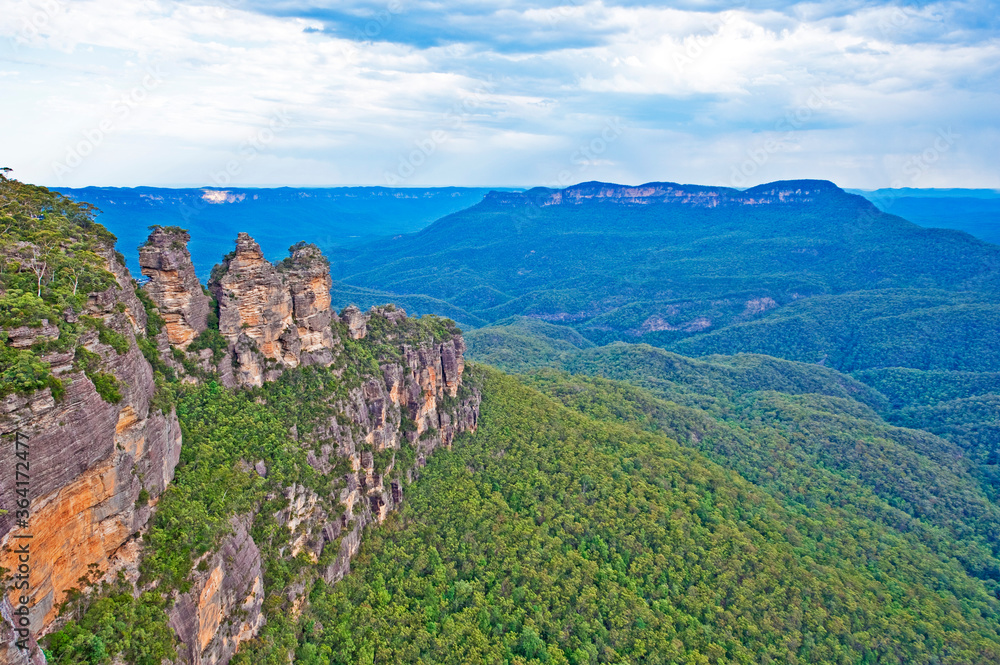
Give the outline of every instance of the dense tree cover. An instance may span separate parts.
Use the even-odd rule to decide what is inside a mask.
[[[122,579],[112,583],[106,583],[89,595],[71,593],[62,611],[72,617],[65,627],[48,639],[47,660],[51,663],[85,665],[111,662],[117,654],[128,663],[136,665],[161,665],[164,658],[171,658],[175,653],[175,637],[167,622],[165,610],[167,602],[160,593],[146,592],[137,597],[131,585]]]
[[[889,528],[904,523],[942,553],[949,552],[960,559],[973,576],[1000,581],[1000,509],[983,492],[980,460],[964,456],[955,444],[921,431],[899,429],[884,422],[875,409],[884,410],[888,401],[872,388],[827,368],[759,356],[713,357],[695,360],[645,345],[616,344],[562,357],[560,367],[576,373],[627,381],[633,385],[626,390],[622,383],[614,392],[586,402],[596,415],[630,414],[625,419],[669,433],[680,442],[695,447],[716,462],[733,469],[789,505],[809,505],[819,500],[860,511]],[[589,392],[578,386],[574,404],[582,405]],[[637,400],[641,408],[625,406]]]
[[[469,331],[464,336],[470,355],[478,361],[511,371],[518,371],[534,368],[552,363],[564,354],[593,347],[593,343],[571,328],[547,323],[538,319],[517,316],[500,321],[493,325]]]
[[[944,663],[987,662],[1000,658],[997,599],[986,582],[970,577],[950,556],[933,551],[904,523],[884,524],[867,517],[864,509],[830,503],[821,487],[803,488],[811,500],[793,507],[661,432],[635,426],[632,419],[602,412],[598,418],[566,408],[514,379],[488,371],[479,432],[459,439],[450,453],[433,457],[400,514],[369,534],[350,576],[331,588],[316,583],[302,621],[297,662],[310,663],[629,663],[815,662]],[[588,402],[607,410],[623,406],[619,392],[638,390],[622,383],[592,382]],[[575,379],[549,374],[539,380],[549,393],[581,394]],[[632,400],[624,408],[644,413],[647,406]]]
[[[892,407],[883,412],[887,419],[897,425],[927,430],[959,445],[980,465],[978,470],[984,485],[996,501],[1000,501],[1000,404],[1000,373],[990,372],[922,371],[904,368],[886,368],[859,372],[853,374],[859,379],[876,388],[889,399]]]
[[[92,320],[67,317],[65,313],[76,314],[83,312],[90,292],[103,290],[114,284],[114,277],[107,269],[106,255],[113,250],[115,237],[93,220],[95,209],[86,204],[78,204],[45,188],[22,183],[0,172],[0,347],[0,397],[15,392],[26,394],[48,385],[57,396],[63,387],[49,372],[49,365],[40,359],[44,351],[73,349],[81,332],[98,324]],[[44,320],[59,329],[58,339],[43,339],[28,349],[11,349],[9,336],[3,329],[42,328]],[[101,329],[101,342],[121,343],[113,331]]]
[[[897,366],[933,369],[1000,371],[997,331],[1000,327],[1000,248],[955,231],[923,228],[879,211],[868,202],[826,183],[810,201],[767,205],[720,204],[712,207],[675,203],[634,204],[593,200],[559,205],[538,204],[531,194],[494,196],[469,209],[444,218],[418,233],[367,246],[354,259],[335,262],[333,268],[355,299],[365,291],[382,301],[406,299],[408,308],[447,315],[471,327],[513,325],[516,335],[503,340],[511,348],[536,352],[520,324],[507,318],[523,314],[574,328],[591,342],[642,341],[690,355],[749,352],[825,364],[844,370]]]
[[[305,437],[316,415],[315,407],[360,378],[382,347],[348,341],[356,359],[341,379],[318,367],[288,372],[278,381],[253,390],[229,391],[212,384],[174,389],[186,441],[175,481],[158,506],[141,572],[162,592],[185,587],[192,564],[226,532],[229,517],[263,506],[253,532],[265,558],[268,624],[241,652],[237,663],[283,663],[291,650],[301,663],[442,662],[859,662],[983,662],[1000,657],[994,555],[983,542],[983,531],[996,533],[996,517],[962,478],[962,465],[918,436],[897,441],[869,407],[848,397],[851,390],[864,397],[866,387],[832,371],[757,356],[694,362],[648,346],[643,350],[676,368],[656,389],[684,406],[627,383],[547,372],[530,383],[569,407],[493,370],[481,370],[485,399],[479,431],[433,459],[409,491],[402,515],[368,532],[353,574],[332,588],[317,580],[309,563],[280,554],[290,535],[267,517],[283,507],[279,488],[296,481],[328,494],[331,482],[304,463],[305,450],[289,432]],[[55,663],[108,663],[115,654],[169,654],[174,638],[163,630],[165,596],[153,592],[134,597],[106,588],[72,606],[76,618],[47,642]],[[638,381],[642,365],[629,357],[637,349],[621,344],[612,360],[593,350],[589,361]],[[310,603],[298,619],[287,614],[285,590],[306,582]],[[260,478],[246,463],[266,462],[268,479]],[[879,478],[901,486],[883,493]]]
[[[922,371],[909,368],[893,367],[853,372],[852,376],[873,387],[888,399],[892,408],[897,409],[909,406],[929,406],[946,401],[1000,393],[1000,372],[986,373],[951,371]]]
[[[846,371],[890,367],[906,367],[927,370],[949,370],[986,372],[1000,370],[1000,304],[996,294],[954,293],[916,289],[888,289],[813,297],[797,301],[752,321],[742,322],[676,342],[670,348],[686,355],[727,354],[754,352],[806,362],[822,363]]]
[[[859,370],[848,376],[822,366],[793,363],[762,355],[708,356],[692,359],[645,345],[612,344],[595,350],[579,352],[556,342],[542,331],[533,332],[516,323],[502,329],[487,328],[468,333],[470,357],[513,371],[531,371],[543,367],[559,367],[572,372],[597,373],[652,388],[676,401],[693,390],[701,396],[693,403],[703,408],[708,397],[731,397],[733,393],[754,388],[796,393],[815,392],[858,400],[873,408],[892,425],[929,431],[961,447],[970,460],[977,465],[970,471],[994,501],[1000,499],[1000,443],[1000,373],[920,369],[900,367]],[[808,341],[808,335],[787,333],[788,343]],[[954,353],[955,349],[942,343],[941,352]],[[855,311],[864,312],[863,304],[859,303]],[[691,339],[695,343],[712,336]],[[511,341],[525,337],[526,342]]]

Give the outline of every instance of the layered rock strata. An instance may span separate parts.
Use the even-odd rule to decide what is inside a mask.
[[[249,534],[250,522],[247,516],[231,520],[232,532],[217,550],[204,555],[195,571],[191,590],[179,596],[170,612],[170,623],[181,643],[180,661],[197,665],[213,665],[229,662],[241,643],[255,636],[264,623],[261,607],[264,599],[263,576],[259,549]]]
[[[196,664],[224,664],[244,640],[252,638],[265,619],[260,606],[261,593],[257,583],[261,566],[256,546],[247,534],[247,525],[257,519],[273,520],[290,534],[280,556],[307,559],[317,566],[316,575],[333,584],[350,570],[350,561],[360,548],[365,527],[382,521],[402,503],[406,484],[414,479],[434,449],[449,446],[459,433],[477,429],[480,395],[462,384],[464,344],[459,334],[441,342],[415,331],[403,310],[379,307],[363,314],[350,307],[334,322],[342,325],[340,334],[347,334],[351,323],[364,322],[365,334],[358,341],[392,353],[379,363],[379,369],[332,403],[332,415],[307,434],[289,433],[307,452],[307,461],[334,489],[324,496],[296,482],[282,490],[285,507],[273,515],[241,515],[219,553],[206,555],[208,565],[194,574],[193,587],[172,609],[171,622],[184,644],[182,662]],[[283,591],[294,615],[308,602],[308,578],[304,578]],[[245,469],[267,478],[268,470],[263,460],[246,464]],[[213,626],[219,627],[211,638]]]
[[[84,314],[95,317],[104,327],[128,340],[128,350],[122,353],[100,341],[98,329],[87,329],[69,350],[48,352],[41,358],[65,387],[65,394],[56,400],[49,387],[25,396],[14,393],[0,400],[0,430],[8,434],[17,431],[28,438],[26,476],[16,477],[14,464],[8,464],[0,475],[0,507],[8,512],[0,517],[0,566],[13,571],[19,567],[13,542],[30,542],[30,631],[35,637],[49,630],[68,589],[80,586],[78,581],[95,564],[102,573],[110,568],[120,550],[149,520],[152,505],[172,478],[180,454],[181,432],[175,413],[165,414],[150,406],[155,390],[151,367],[136,347],[135,332],[142,332],[147,316],[134,292],[132,278],[110,251],[105,258],[118,283],[104,292],[91,294]],[[74,359],[76,346],[99,356],[101,372],[115,378],[121,398],[116,404],[105,400]],[[31,513],[26,523],[18,520],[15,488],[26,487]],[[30,343],[58,338],[60,328],[50,325],[37,329],[38,338]],[[3,437],[3,459],[17,460],[12,436]],[[28,662],[12,645],[7,645],[7,663]],[[67,319],[78,320],[73,312],[66,312]],[[16,596],[7,596],[13,605],[18,605]],[[16,484],[27,476],[27,486]]]
[[[188,232],[175,228],[155,227],[146,242],[139,250],[139,264],[143,275],[149,277],[149,282],[143,287],[157,305],[158,310],[165,321],[165,327],[169,343],[182,349],[187,348],[197,335],[206,329],[209,310],[209,297],[204,293],[198,280],[186,245],[190,238]]]
[[[177,229],[155,229],[143,250],[142,270],[151,279],[145,288],[167,325],[154,341],[163,362],[187,382],[214,375],[227,386],[257,386],[296,366],[322,365],[345,382],[330,393],[323,421],[301,438],[295,428],[289,434],[307,451],[306,460],[325,480],[321,493],[295,482],[275,488],[271,498],[286,506],[272,515],[252,512],[235,517],[223,542],[196,562],[186,591],[174,593],[168,621],[179,639],[177,663],[225,665],[264,625],[264,565],[251,533],[260,518],[287,528],[290,540],[279,548],[278,557],[304,557],[316,564],[311,577],[336,582],[346,574],[368,524],[381,521],[402,502],[406,484],[414,479],[430,453],[477,426],[479,394],[462,384],[464,343],[456,330],[441,322],[428,326],[389,306],[363,313],[351,306],[338,316],[330,310],[330,268],[317,247],[301,243],[291,248],[289,258],[272,266],[249,235],[240,234],[236,250],[214,271],[211,287],[219,303],[219,326],[226,350],[208,344],[190,351],[191,342],[208,327],[208,302],[186,251],[187,233]],[[31,632],[37,637],[60,625],[55,616],[65,595],[96,564],[99,574],[131,571],[126,577],[136,584],[136,566],[143,555],[141,534],[161,493],[171,480],[180,455],[181,433],[176,415],[152,408],[155,386],[152,368],[139,350],[135,335],[146,333],[147,315],[126,269],[109,250],[105,258],[117,284],[90,297],[85,312],[65,314],[75,325],[83,314],[95,317],[76,342],[121,391],[117,401],[89,379],[74,348],[42,356],[67,389],[57,400],[48,388],[25,396],[13,394],[0,401],[2,431],[20,431],[30,439],[32,517],[27,527],[17,525],[13,475],[0,475],[0,508],[11,511],[0,517],[0,564],[11,570],[18,566],[9,544],[20,535],[32,536]],[[13,348],[57,348],[63,322],[43,321],[39,327],[3,331]],[[40,650],[27,657],[13,647],[16,597],[0,599],[0,636],[11,642],[0,649],[0,663],[42,663]],[[294,615],[308,604],[307,577],[282,590]],[[345,356],[348,339],[359,343],[378,363]],[[249,460],[243,470],[267,477],[265,461]]]
[[[329,328],[331,279],[327,262],[315,245],[300,244],[292,248],[291,256],[276,267],[266,260],[258,244],[247,233],[239,233],[235,250],[214,271],[209,287],[219,306],[219,331],[228,341],[233,360],[233,380],[236,385],[260,386],[264,381],[276,379],[284,369],[313,364],[329,364],[332,360],[333,339]]]

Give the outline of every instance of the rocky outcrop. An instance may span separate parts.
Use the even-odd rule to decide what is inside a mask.
[[[247,233],[239,233],[235,251],[214,269],[209,288],[219,303],[219,330],[229,343],[234,365],[233,379],[237,385],[260,386],[264,381],[276,379],[283,369],[312,364],[329,364],[332,360],[333,339],[329,329],[331,281],[328,264],[315,245],[300,244],[292,248],[291,256],[276,267],[266,260],[258,244]]]
[[[442,342],[408,339],[406,334],[394,335],[393,328],[405,326],[406,314],[402,309],[375,308],[361,317],[366,325],[374,317],[381,319],[379,328],[391,331],[385,336],[400,343],[399,361],[381,364],[381,378],[375,377],[351,391],[347,400],[338,406],[343,417],[331,419],[325,428],[314,433],[322,454],[310,456],[310,464],[321,470],[333,465],[338,457],[350,459],[352,467],[338,496],[344,512],[339,522],[325,524],[311,542],[321,541],[324,547],[339,539],[337,555],[324,569],[324,578],[329,583],[336,582],[348,572],[350,559],[358,552],[364,527],[373,522],[380,522],[402,502],[404,487],[436,448],[450,445],[458,433],[472,431],[477,428],[480,396],[475,390],[461,391],[465,345],[460,335]],[[340,319],[348,326],[359,323],[359,312],[354,308],[346,308]],[[405,447],[414,449],[414,464],[408,468],[402,465],[400,452]],[[367,329],[365,325],[353,329]]]
[[[293,426],[289,434],[306,452],[305,460],[323,480],[316,485],[311,471],[287,486],[268,480],[267,510],[239,515],[220,544],[194,562],[188,585],[170,591],[169,623],[179,639],[178,663],[224,665],[265,624],[262,549],[252,539],[261,519],[289,535],[287,542],[267,542],[268,555],[310,562],[315,566],[281,591],[293,616],[307,606],[309,585],[320,578],[332,583],[345,576],[368,524],[382,522],[403,500],[406,484],[416,478],[430,453],[477,426],[479,394],[462,383],[464,343],[451,322],[408,319],[404,311],[389,306],[364,313],[350,306],[339,317],[330,310],[330,266],[315,245],[293,245],[288,259],[271,265],[251,237],[240,233],[236,249],[213,273],[211,288],[219,303],[219,333],[209,329],[208,300],[195,277],[185,245],[189,236],[178,229],[155,229],[143,251],[142,268],[150,280],[146,291],[167,324],[144,352],[159,353],[158,370],[187,382],[214,376],[226,386],[259,385],[294,367],[323,364],[332,383],[320,423],[301,436]],[[2,432],[20,431],[29,442],[31,516],[26,525],[17,522],[14,475],[0,473],[0,509],[0,565],[13,570],[19,565],[11,543],[29,535],[32,554],[29,623],[33,637],[62,624],[55,617],[68,589],[81,586],[80,578],[96,571],[110,579],[122,571],[137,594],[158,586],[139,586],[138,564],[144,554],[141,535],[180,458],[181,432],[175,413],[164,414],[152,405],[156,387],[152,368],[140,351],[135,335],[146,332],[147,314],[124,267],[110,251],[105,257],[116,284],[89,297],[85,312],[65,312],[65,319],[4,331],[8,345],[40,353],[65,392],[56,398],[49,387],[27,395],[13,393],[0,401]],[[0,637],[15,640],[17,596],[0,598]],[[30,662],[11,643],[0,648],[0,663],[44,662],[37,647]],[[240,461],[243,471],[268,479],[268,460]],[[72,321],[72,344],[59,344],[64,325]],[[350,338],[365,350],[357,359],[346,353]],[[205,342],[191,351],[191,341],[206,329]],[[3,442],[9,459],[15,458],[8,436]]]
[[[356,340],[364,338],[367,333],[367,318],[356,305],[350,305],[344,309],[341,315],[341,319],[347,327],[350,338]]]
[[[263,579],[260,552],[249,533],[250,516],[242,516],[231,520],[232,532],[215,552],[205,554],[194,572],[191,590],[179,596],[170,612],[170,624],[181,642],[181,659],[193,665],[214,665],[228,662],[243,642],[253,637],[265,622],[261,609],[264,597]]]
[[[135,333],[142,330],[147,317],[134,291],[130,274],[110,253],[107,262],[118,283],[106,291],[91,294],[86,311],[107,329],[128,340],[128,349],[121,353],[101,341],[98,329],[86,329],[68,350],[46,352],[41,358],[65,387],[65,394],[56,400],[49,387],[26,396],[14,393],[0,400],[0,428],[4,432],[20,432],[28,441],[30,518],[25,522],[18,520],[15,490],[18,486],[13,463],[0,474],[0,508],[10,511],[0,517],[0,565],[13,571],[18,565],[11,543],[24,540],[30,541],[30,628],[33,635],[41,635],[50,627],[67,590],[79,586],[78,580],[95,563],[102,572],[108,569],[120,548],[149,521],[152,503],[170,481],[179,458],[181,433],[175,413],[165,414],[150,406],[155,390],[152,369],[136,346]],[[101,373],[114,376],[121,399],[115,404],[104,399],[75,360],[74,347],[82,347],[99,358]],[[16,460],[12,437],[3,437],[4,459]],[[42,326],[36,333],[51,338],[59,335],[59,328]],[[77,319],[69,311],[66,319]]]
[[[292,248],[290,260],[278,266],[284,276],[292,298],[294,324],[297,330],[300,344],[299,362],[304,365],[317,364],[329,365],[332,361],[333,335],[330,327],[332,316],[330,308],[332,282],[328,262],[315,245],[302,243]]]
[[[169,343],[180,348],[187,348],[197,335],[206,329],[209,310],[209,298],[203,291],[195,272],[187,246],[190,236],[186,231],[172,227],[155,227],[146,242],[139,250],[139,264],[143,275],[149,277],[149,281],[143,288],[153,300],[165,322],[165,327]]]
[[[269,496],[283,507],[273,513],[245,515],[233,522],[233,529],[218,552],[206,554],[195,566],[192,589],[180,597],[171,611],[171,623],[183,643],[181,658],[183,663],[226,663],[242,642],[254,637],[265,619],[261,609],[263,590],[259,585],[261,564],[257,546],[247,532],[255,519],[282,527],[269,532],[287,534],[273,556],[310,561],[315,567],[280,591],[290,612],[296,616],[308,602],[308,591],[316,577],[334,584],[349,572],[351,559],[360,549],[366,526],[383,521],[403,500],[406,484],[414,480],[434,449],[450,445],[458,433],[476,430],[480,395],[463,383],[465,345],[458,334],[436,337],[407,317],[403,310],[387,307],[363,313],[352,307],[344,311],[330,330],[334,367],[344,367],[357,359],[339,356],[345,349],[335,335],[351,335],[350,328],[365,333],[357,339],[379,358],[377,373],[366,370],[360,382],[330,395],[330,416],[304,435],[293,428],[288,435],[307,451],[306,461],[322,478],[322,491],[294,482]],[[244,471],[268,478],[270,473],[264,459],[240,462]],[[288,263],[278,269],[285,273]]]

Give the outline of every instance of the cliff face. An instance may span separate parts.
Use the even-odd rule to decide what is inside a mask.
[[[318,365],[333,373],[340,385],[320,402],[307,407],[328,413],[308,433],[290,432],[297,445],[307,451],[306,464],[324,479],[319,488],[293,480],[273,487],[269,502],[280,499],[281,509],[246,513],[232,518],[232,528],[221,544],[196,562],[189,589],[175,597],[169,620],[180,642],[179,661],[194,664],[226,664],[244,643],[254,638],[268,618],[263,606],[265,567],[260,550],[270,545],[268,559],[304,559],[312,564],[290,587],[278,591],[294,615],[307,606],[310,580],[339,581],[348,571],[351,558],[359,551],[365,526],[382,521],[403,501],[404,489],[436,448],[450,445],[457,434],[477,428],[479,394],[462,386],[464,342],[448,323],[419,323],[392,306],[364,312],[351,305],[339,316],[330,310],[332,282],[328,263],[315,245],[296,244],[286,260],[271,265],[250,235],[240,234],[234,251],[213,272],[209,287],[219,306],[219,338],[225,350],[213,360],[209,349],[189,350],[189,342],[169,340],[174,349],[160,348],[162,360],[192,381],[191,364],[230,386],[261,386],[295,367]],[[188,237],[155,232],[147,244],[144,268],[152,279],[146,290],[160,311],[180,312],[200,288],[196,281],[172,279],[171,275],[194,275],[184,244]],[[267,479],[269,461],[241,460],[246,471]],[[276,533],[288,533],[287,541],[255,543],[253,533]],[[166,283],[172,288],[149,288],[155,282]],[[360,365],[359,352],[371,360]],[[153,264],[171,269],[157,272]]]
[[[343,536],[337,556],[323,571],[324,580],[333,584],[349,571],[349,561],[360,548],[362,528],[374,521],[380,522],[401,503],[405,483],[411,481],[433,451],[442,446],[449,447],[457,433],[476,430],[480,395],[472,391],[459,398],[459,389],[464,368],[463,354],[465,347],[461,337],[412,347],[394,330],[406,321],[405,311],[375,308],[364,317],[369,321],[376,319],[382,332],[380,338],[390,343],[401,342],[398,361],[381,364],[382,377],[372,377],[361,386],[352,390],[339,410],[347,420],[333,418],[314,435],[322,443],[321,454],[310,459],[314,466],[322,468],[335,464],[337,457],[350,459],[352,468],[338,497],[345,510],[342,520],[320,534],[328,541]],[[405,447],[415,448],[415,464],[409,468],[400,468],[399,454],[393,453],[389,462],[378,467],[376,456],[386,459],[385,451],[398,451]],[[343,319],[353,320],[353,312],[347,312]]]
[[[236,385],[260,386],[265,380],[273,380],[286,368],[331,362],[332,337],[329,331],[331,279],[327,262],[313,244],[294,247],[290,258],[276,267],[265,259],[258,244],[246,233],[239,233],[236,249],[213,273],[209,288],[219,304],[219,330],[229,343],[234,360],[234,381]]]
[[[115,238],[93,220],[93,210],[37,188],[23,187],[0,174],[0,201],[6,201],[7,230],[0,240],[0,430],[5,460],[24,460],[22,476],[11,462],[0,473],[0,566],[17,575],[25,542],[30,553],[30,586],[0,596],[0,665],[45,662],[35,639],[58,630],[48,643],[62,661],[86,660],[93,649],[107,648],[113,662],[123,662],[137,629],[154,627],[143,644],[168,655],[177,643],[176,663],[226,664],[243,647],[253,654],[262,625],[289,612],[293,618],[308,608],[311,584],[341,579],[360,544],[365,524],[382,520],[402,501],[405,484],[415,478],[429,453],[477,425],[479,394],[461,383],[464,345],[453,323],[436,318],[415,320],[390,307],[363,312],[349,307],[340,318],[330,311],[330,269],[316,246],[299,243],[279,265],[268,264],[253,239],[241,233],[235,250],[213,274],[211,285],[220,305],[218,331],[186,248],[187,232],[157,227],[142,250],[141,269],[150,279],[142,299],[113,244]],[[211,421],[193,446],[228,446],[224,462],[213,468],[225,481],[199,476],[198,454],[180,466],[177,491],[163,496],[181,460],[181,427],[173,403],[181,404],[189,427],[201,416]],[[206,536],[196,560],[185,559],[195,549],[169,534],[176,516],[205,515]],[[84,620],[109,608],[103,601],[138,603],[144,626],[125,626],[117,613],[114,628]],[[215,407],[211,395],[258,407],[251,420],[227,419],[233,413]],[[268,435],[255,441],[248,423],[272,422]],[[71,628],[57,615],[66,599],[78,623]],[[227,394],[218,386],[263,386],[259,392]],[[149,320],[154,312],[166,322],[160,334],[150,335]],[[19,630],[29,633],[27,653],[18,648]],[[298,571],[286,584],[273,581],[290,570]],[[285,380],[270,391],[264,380]],[[28,447],[15,448],[15,431]],[[281,375],[304,365],[315,369]],[[226,503],[229,491],[242,495]]]
[[[264,623],[261,607],[264,599],[260,551],[249,534],[250,520],[245,516],[231,520],[232,532],[217,551],[205,554],[195,576],[192,590],[178,597],[170,614],[170,623],[181,643],[180,662],[209,665],[228,663],[241,643],[255,636]]]
[[[287,266],[281,266],[292,299],[294,324],[301,344],[299,361],[304,365],[317,364],[329,365],[332,360],[333,335],[330,327],[332,316],[330,308],[332,282],[327,261],[315,245],[303,244],[294,248]]]
[[[139,264],[143,275],[151,279],[143,288],[152,298],[165,322],[166,333],[170,344],[186,349],[197,335],[206,329],[209,310],[209,297],[205,295],[197,278],[186,244],[190,238],[189,234],[179,229],[156,227],[139,251]]]
[[[73,345],[41,354],[41,360],[50,364],[52,373],[65,387],[65,394],[56,398],[49,387],[26,395],[14,393],[0,401],[0,423],[4,432],[20,431],[28,440],[30,518],[25,526],[16,520],[16,479],[13,463],[0,474],[0,507],[10,512],[0,517],[0,566],[15,571],[19,565],[11,543],[30,542],[30,626],[33,636],[47,632],[68,589],[80,586],[78,580],[95,563],[103,573],[112,564],[121,548],[148,522],[153,503],[173,477],[180,450],[180,429],[175,413],[164,414],[150,406],[155,390],[152,370],[136,346],[135,333],[144,331],[146,313],[136,296],[128,272],[109,251],[106,260],[118,283],[104,291],[91,294],[84,315],[94,316],[95,328],[83,331]],[[120,399],[116,404],[103,398],[77,359],[85,350],[103,375],[115,378]],[[29,342],[56,341],[61,333],[56,326],[43,326]],[[3,437],[4,459],[16,460],[11,437]],[[114,336],[127,342],[127,349],[100,341]],[[10,646],[8,662],[22,662],[22,656]],[[67,311],[65,318],[77,322],[77,315]],[[142,491],[148,500],[139,501]]]
[[[366,525],[381,522],[402,503],[406,485],[417,477],[428,456],[439,447],[450,445],[458,433],[476,430],[480,395],[462,384],[464,343],[456,334],[440,341],[423,333],[401,309],[376,308],[364,314],[351,307],[329,327],[332,340],[332,369],[349,382],[344,364],[352,359],[340,336],[351,338],[349,323],[364,323],[365,334],[356,340],[378,358],[378,370],[353,381],[343,394],[331,394],[326,404],[311,404],[311,408],[333,407],[310,433],[289,432],[298,446],[307,451],[307,463],[323,479],[321,492],[296,482],[275,489],[284,507],[274,513],[249,513],[234,519],[232,531],[216,554],[207,554],[192,578],[192,588],[178,599],[171,611],[171,623],[183,643],[181,662],[196,664],[225,664],[244,643],[253,639],[268,618],[263,608],[261,544],[248,535],[252,525],[271,524],[278,527],[259,531],[288,534],[270,551],[268,565],[291,565],[291,560],[310,562],[291,585],[278,592],[294,617],[308,604],[308,592],[316,578],[334,584],[349,572],[351,559],[359,551]],[[246,469],[266,478],[269,474],[268,463],[247,461]]]
[[[822,197],[839,197],[848,195],[831,182],[818,180],[796,180],[792,181],[781,181],[742,190],[725,187],[686,185],[675,183],[653,182],[637,186],[631,186],[598,182],[585,182],[562,189],[535,188],[525,192],[490,192],[483,200],[502,205],[532,205],[541,207],[553,205],[578,205],[590,202],[606,202],[633,205],[668,204],[710,208],[729,205],[734,206],[754,206],[812,202]]]

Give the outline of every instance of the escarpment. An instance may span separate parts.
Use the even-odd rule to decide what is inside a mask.
[[[309,591],[315,583],[337,583],[348,571],[368,525],[377,525],[402,503],[407,484],[415,480],[430,453],[477,427],[480,393],[463,382],[465,344],[452,322],[436,318],[414,319],[392,305],[363,312],[350,306],[339,315],[331,310],[329,265],[316,246],[301,243],[292,247],[288,258],[272,265],[251,237],[241,233],[235,250],[214,270],[210,285],[217,309],[200,319],[202,292],[186,249],[187,234],[177,229],[155,229],[142,250],[148,318],[163,330],[143,340],[147,363],[131,338],[121,360],[100,345],[93,346],[119,375],[126,393],[117,412],[107,404],[78,419],[119,433],[113,468],[103,452],[93,451],[92,472],[80,473],[73,466],[83,453],[67,446],[59,466],[65,470],[64,487],[127,486],[120,477],[127,470],[139,482],[121,496],[136,512],[132,521],[102,525],[100,532],[115,543],[129,538],[128,578],[135,595],[154,593],[165,599],[163,622],[172,634],[172,662],[223,665],[243,650],[255,653],[266,625],[298,616],[309,607]],[[148,534],[141,534],[175,464],[181,488],[190,488],[196,468],[210,462],[192,452],[181,454],[178,422],[134,401],[146,390],[153,391],[154,375],[183,406],[186,431],[205,433],[185,440],[185,449],[232,447],[233,453],[221,465],[237,479],[204,504],[215,512],[228,495],[256,490],[251,506],[239,500],[208,548],[194,553],[155,534],[170,529],[171,516],[198,510],[200,496],[219,490],[210,484],[184,499],[173,496],[158,505]],[[153,424],[165,419],[169,446],[149,434],[142,464],[129,464],[141,442],[134,432],[143,416]],[[110,315],[108,326],[145,325],[147,313],[132,293],[141,310],[131,316],[113,298],[97,297]],[[192,557],[182,582],[149,574],[165,558],[172,561]],[[264,454],[260,419],[283,418],[288,428],[266,439],[283,450]],[[232,395],[247,411],[216,409],[202,400],[206,390]],[[68,590],[86,570],[85,556],[72,579],[63,574],[53,586]],[[127,360],[141,364],[141,377],[116,369]],[[75,530],[59,534],[70,548],[83,541]],[[196,418],[208,418],[211,424],[200,430]],[[290,580],[275,571],[298,570]],[[57,631],[55,645],[67,642]],[[241,424],[233,432],[229,417]],[[61,620],[49,625],[59,632]]]
[[[80,587],[80,577],[98,578],[126,554],[126,545],[148,523],[152,506],[173,477],[180,451],[181,435],[175,411],[154,406],[155,387],[152,369],[137,346],[136,337],[145,334],[146,312],[137,298],[129,272],[110,248],[98,246],[95,250],[105,273],[93,275],[105,288],[85,295],[65,284],[70,304],[58,317],[5,330],[8,341],[12,340],[50,375],[49,385],[41,389],[4,391],[0,406],[4,460],[11,460],[0,474],[0,508],[8,512],[0,516],[0,566],[15,575],[22,563],[18,547],[28,545],[30,573],[26,590],[11,589],[4,601],[8,622],[17,616],[17,626],[4,625],[0,662],[42,662],[33,640],[49,631],[69,590]],[[59,295],[44,291],[40,302],[56,301]],[[28,626],[14,611],[28,607]],[[27,634],[29,650],[20,649],[16,643]],[[14,434],[19,432],[26,445],[15,448]],[[70,266],[85,277],[87,266]],[[53,291],[60,287],[54,276],[49,288]],[[27,498],[28,508],[17,502]],[[24,462],[16,469],[13,460]]]
[[[257,635],[270,622],[297,618],[309,606],[309,591],[318,583],[335,584],[349,572],[351,560],[361,546],[366,526],[382,523],[403,501],[406,486],[417,478],[426,460],[437,448],[450,446],[458,434],[476,430],[480,393],[462,382],[464,345],[459,335],[434,335],[425,323],[408,318],[401,309],[376,308],[364,314],[369,332],[352,348],[345,317],[334,317],[331,332],[335,351],[330,367],[317,366],[309,376],[329,383],[325,389],[304,394],[298,424],[287,431],[288,446],[303,453],[301,469],[294,474],[276,469],[284,461],[244,455],[236,466],[269,488],[259,508],[233,516],[231,529],[216,548],[198,559],[190,578],[191,584],[170,610],[170,622],[181,640],[180,663],[226,663],[237,652],[261,647]],[[287,387],[302,379],[302,375],[287,372],[275,382],[254,390],[258,401],[270,403]],[[267,586],[266,580],[289,568],[299,571],[285,584]]]
[[[15,576],[21,564],[15,544],[30,543],[30,586],[0,598],[0,663],[44,663],[38,640],[61,662],[75,662],[99,648],[117,663],[152,657],[158,662],[224,665],[243,650],[252,663],[269,626],[306,613],[312,586],[343,578],[369,524],[381,523],[403,501],[406,485],[418,477],[428,455],[477,427],[480,393],[463,381],[465,345],[453,322],[433,317],[414,319],[390,305],[364,313],[352,306],[339,315],[331,310],[329,263],[315,246],[299,242],[282,262],[269,263],[252,237],[240,233],[236,249],[213,272],[209,296],[196,278],[183,229],[156,227],[141,249],[140,268],[149,279],[140,292],[113,246],[114,238],[93,221],[91,211],[53,195],[50,205],[63,211],[50,219],[31,210],[29,196],[16,223],[17,241],[0,243],[6,268],[0,275],[0,370],[0,411],[5,459],[18,460],[13,433],[27,439],[23,477],[7,464],[0,481],[0,565]]]

